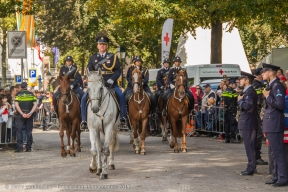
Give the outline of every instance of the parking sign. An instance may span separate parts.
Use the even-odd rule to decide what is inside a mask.
[[[29,74],[28,83],[29,86],[34,86],[32,87],[37,86],[38,83],[37,78],[37,69],[30,69],[28,70]]]
[[[14,84],[21,84],[22,82],[22,76],[20,75],[14,75]]]

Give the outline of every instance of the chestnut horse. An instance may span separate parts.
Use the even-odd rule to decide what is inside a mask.
[[[158,98],[158,110],[159,108],[158,116],[160,120],[161,124],[160,127],[161,125],[162,135],[162,141],[167,141],[168,128],[167,127],[167,116],[162,116],[163,106],[163,101],[162,97],[165,92],[168,88],[168,73],[164,76],[163,80],[164,78],[164,89],[163,93],[160,94]]]
[[[177,137],[182,137],[182,141],[180,150],[183,152],[187,152],[186,141],[186,128],[188,120],[188,100],[186,97],[185,91],[186,87],[186,70],[184,71],[179,71],[176,75],[175,90],[172,95],[171,98],[170,97],[168,101],[167,108],[168,120],[171,126],[171,133],[173,136],[175,138],[170,140],[170,147],[173,148],[174,146],[174,152],[179,152],[177,140]]]
[[[80,132],[81,134],[80,125],[81,120],[80,109],[80,103],[74,92],[70,89],[70,81],[68,76],[60,76],[60,87],[59,87],[61,95],[58,105],[58,110],[60,126],[60,131],[59,133],[61,141],[61,156],[66,157],[70,152],[70,156],[75,157],[75,153],[74,142],[76,135],[77,135],[77,152],[81,152],[80,144],[81,146],[80,137]],[[66,150],[65,152],[63,139],[64,135],[64,128],[66,129],[67,141],[68,142],[67,147],[67,152]],[[70,144],[70,136],[72,140],[72,144],[71,146]],[[70,151],[70,145],[71,149]],[[77,130],[77,134],[76,133]]]
[[[133,95],[132,95],[131,99],[128,104],[128,113],[134,137],[134,141],[135,153],[137,154],[146,155],[145,148],[146,127],[148,122],[148,118],[150,113],[150,106],[149,99],[147,95],[143,89],[142,80],[142,75],[140,70],[136,68],[132,71],[132,73]],[[141,152],[139,147],[140,143],[138,138],[138,134],[140,134],[141,142]]]

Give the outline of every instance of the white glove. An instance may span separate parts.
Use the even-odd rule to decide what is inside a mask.
[[[164,86],[161,86],[160,89],[164,89]]]
[[[170,84],[170,88],[173,89],[176,87],[172,84]]]
[[[72,85],[70,85],[70,89],[73,89],[75,87]]]
[[[107,82],[109,84],[113,84],[115,82],[111,79],[108,79]]]

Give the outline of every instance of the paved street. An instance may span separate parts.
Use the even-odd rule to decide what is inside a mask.
[[[150,191],[163,191],[167,192],[190,191],[281,191],[288,191],[288,187],[280,188],[274,188],[263,183],[268,179],[268,166],[258,166],[258,174],[253,176],[240,176],[240,171],[245,169],[247,161],[243,144],[225,144],[218,140],[206,137],[189,137],[187,141],[188,153],[173,153],[167,142],[162,142],[160,137],[148,137],[146,141],[146,156],[136,155],[129,141],[129,137],[122,132],[119,133],[120,143],[120,147],[119,151],[115,153],[115,165],[116,169],[108,171],[108,180],[99,180],[99,177],[89,172],[89,164],[91,160],[89,134],[88,132],[82,133],[81,137],[83,147],[81,152],[76,154],[75,158],[68,156],[63,159],[60,155],[60,142],[58,131],[43,132],[38,129],[34,129],[33,133],[35,145],[35,150],[31,153],[24,153],[16,154],[8,150],[4,151],[0,151],[0,191],[21,191],[23,190],[40,191],[134,191],[142,192]],[[263,159],[268,160],[267,153],[267,147],[263,146]]]

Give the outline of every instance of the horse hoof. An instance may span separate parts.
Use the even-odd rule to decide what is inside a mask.
[[[174,144],[170,144],[170,148],[173,149],[174,148]]]
[[[70,150],[65,151],[68,153],[66,154],[70,154]]]
[[[188,150],[184,148],[182,150],[183,153],[187,153]]]
[[[146,155],[146,152],[142,152],[139,154],[143,155]]]
[[[90,166],[89,169],[90,173],[96,173],[97,171],[97,167],[96,169],[92,169]]]
[[[111,164],[113,165],[109,165],[108,168],[110,170],[115,170],[115,165]]]
[[[80,148],[82,148],[82,145],[80,145]]]
[[[98,169],[96,173],[96,175],[100,175],[102,172],[102,168],[100,169]]]
[[[61,156],[64,157],[68,156],[67,155],[67,153],[66,152],[62,153],[61,151]]]
[[[71,158],[72,157],[76,157],[76,154],[74,153],[70,153]]]
[[[76,151],[77,152],[81,152],[81,148],[77,148]]]
[[[129,144],[133,144],[133,140],[131,140],[130,139]]]
[[[167,137],[162,137],[162,141],[167,141]]]
[[[101,180],[106,179],[108,179],[108,174],[101,174],[100,177]]]
[[[133,149],[137,148],[136,147],[135,143],[134,145],[133,143]]]
[[[138,154],[139,154],[139,150],[135,150],[135,153]]]
[[[179,153],[179,150],[178,149],[174,149],[174,153]]]

